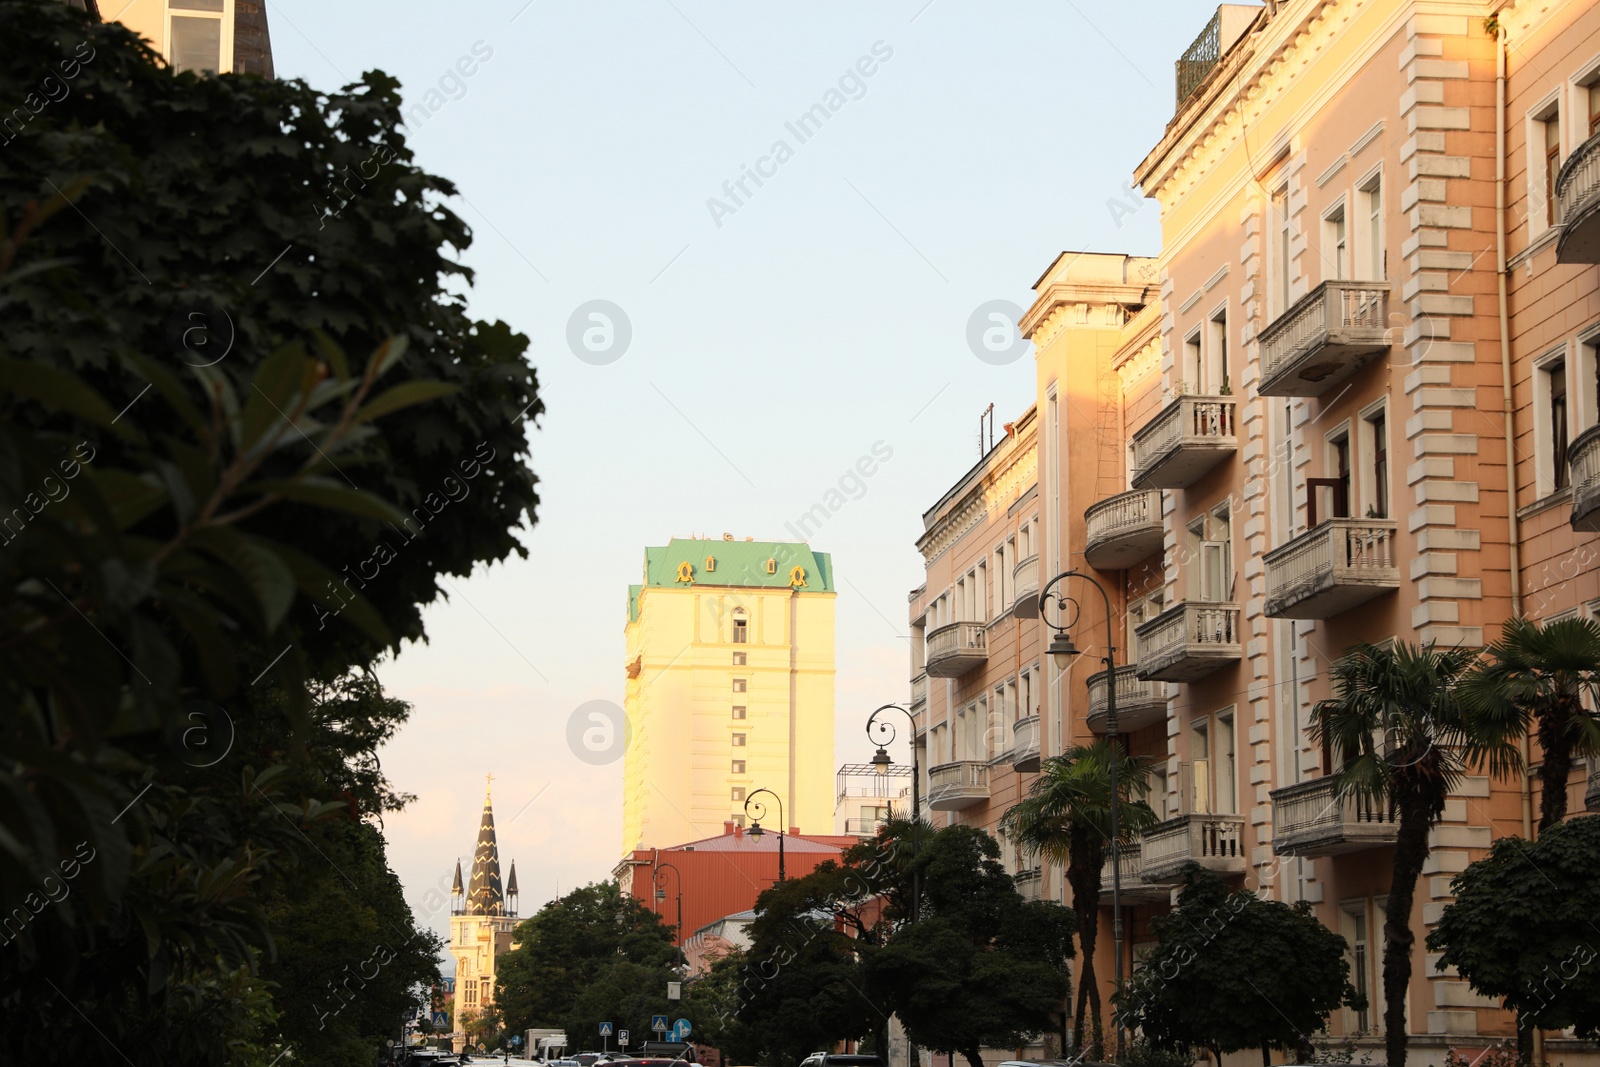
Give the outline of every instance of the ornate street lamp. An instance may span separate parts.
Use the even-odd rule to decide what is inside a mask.
[[[752,817],[752,824],[749,830],[749,836],[759,839],[765,832],[760,823],[760,819],[766,817],[767,811],[764,803],[754,798],[764,793],[772,797],[778,803],[780,823],[785,821],[782,799],[774,792],[766,788],[760,788],[749,794],[744,803],[744,811]],[[785,880],[784,831],[781,827],[777,832],[778,838],[778,879],[780,883]]]
[[[660,903],[665,901],[666,872],[670,869],[677,877],[678,889],[676,896],[677,916],[676,939],[681,946],[684,940],[682,906],[682,886],[681,871],[671,862],[660,862],[651,878],[655,885],[654,897],[658,904],[658,914]]]
[[[1107,631],[1105,651],[1107,711],[1106,738],[1110,755],[1110,809],[1112,852],[1112,883],[1114,982],[1120,988],[1123,978],[1123,930],[1120,903],[1120,840],[1118,767],[1120,760],[1116,703],[1116,670],[1112,605],[1107,591],[1096,578],[1085,572],[1070,570],[1058,575],[1045,586],[1039,597],[1040,616],[1055,633],[1048,647],[1048,652],[1058,668],[1064,671],[1080,653],[1068,631],[1081,615],[1080,605],[1071,598],[1053,590],[1068,578],[1078,578],[1091,584],[1100,594],[1105,606]],[[1053,599],[1059,623],[1052,621],[1044,606]],[[1123,1029],[1119,1017],[1116,1028],[1119,1056],[1123,1047]]]
[[[917,752],[915,715],[905,707],[892,703],[881,706],[872,713],[866,724],[867,737],[878,746],[870,762],[877,774],[886,776],[893,761],[884,747],[897,739],[897,732],[892,721],[878,719],[883,712],[893,710],[905,715],[910,726],[910,741],[912,776],[911,810],[910,817],[914,864],[918,852],[920,832],[920,798],[919,787],[920,771]],[[913,866],[911,910],[907,922],[914,922],[920,910],[920,875]],[[908,1062],[913,1065],[920,1063],[916,1047],[907,1033]]]

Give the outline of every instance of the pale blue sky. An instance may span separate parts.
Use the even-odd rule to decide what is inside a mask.
[[[391,858],[421,916],[444,932],[442,897],[456,856],[470,861],[485,773],[493,772],[503,859],[517,858],[526,914],[560,890],[605,876],[620,854],[620,762],[596,768],[573,757],[565,741],[568,716],[585,699],[622,699],[625,586],[638,578],[644,544],[696,533],[777,539],[880,440],[894,454],[811,539],[837,565],[838,759],[865,758],[865,713],[907,695],[906,592],[920,582],[920,515],[977,457],[978,415],[992,401],[1003,424],[1033,397],[1032,351],[1006,366],[979,361],[967,345],[968,317],[992,299],[1028,305],[1031,284],[1062,248],[1154,254],[1158,247],[1158,208],[1125,192],[1132,169],[1159,137],[1173,108],[1173,61],[1201,29],[1214,7],[1175,0],[1122,4],[948,0],[760,5],[704,0],[418,2],[414,0],[273,0],[268,8],[278,74],[332,89],[376,66],[402,80],[408,105],[435,105],[410,132],[421,165],[459,184],[457,210],[475,230],[473,314],[505,320],[530,337],[548,411],[531,442],[544,497],[537,527],[523,535],[533,557],[480,572],[427,615],[432,644],[409,649],[381,672],[390,690],[417,705],[410,727],[384,752],[387,773],[420,801],[387,825]],[[628,351],[606,366],[577,359],[565,339],[573,310],[594,298],[621,306],[633,327]],[[783,139],[794,155],[718,221],[706,203]],[[873,75],[846,83],[843,104],[805,144],[784,127],[827,95],[881,41]]]

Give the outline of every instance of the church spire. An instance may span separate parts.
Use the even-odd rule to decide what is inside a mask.
[[[519,892],[514,858],[510,866],[507,880],[505,885],[506,911],[508,915],[516,916],[517,912]]]
[[[486,794],[468,893],[466,911],[470,915],[504,915],[504,900],[490,795],[486,784]],[[486,781],[492,784],[492,776],[486,776]]]

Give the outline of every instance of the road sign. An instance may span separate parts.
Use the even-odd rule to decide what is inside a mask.
[[[628,1030],[619,1030],[617,1035],[620,1045],[625,1047],[630,1043]]]
[[[509,1042],[515,1047],[520,1047],[522,1041],[522,1037],[518,1035],[512,1035]]]
[[[673,1025],[670,1032],[672,1040],[680,1042],[685,1041],[692,1029],[689,1021],[685,1018],[679,1018]]]
[[[438,1030],[448,1029],[449,1025],[449,1020],[448,1016],[445,1012],[439,1011],[432,1014],[432,1026]]]
[[[651,1029],[657,1033],[665,1033],[669,1028],[667,1015],[663,1014],[656,1014],[652,1016]]]
[[[609,1037],[613,1035],[614,1029],[612,1022],[607,1021],[599,1023],[599,1035],[603,1037]]]

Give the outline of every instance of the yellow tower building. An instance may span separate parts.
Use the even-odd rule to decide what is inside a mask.
[[[718,836],[728,820],[743,824],[745,799],[757,789],[769,789],[781,799],[783,821],[805,833],[832,832],[834,751],[834,579],[830,557],[801,543],[736,541],[726,534],[722,540],[672,539],[666,546],[646,548],[643,583],[629,587],[626,706],[630,735],[626,753],[622,851]],[[780,814],[769,796],[762,796],[774,818]]]
[[[470,880],[464,888],[459,860],[456,867],[452,892],[450,951],[456,962],[453,1028],[457,1052],[464,1043],[463,1018],[469,1013],[480,1013],[493,1002],[497,956],[514,947],[512,934],[517,922],[517,879],[513,861],[507,881],[502,885],[491,800],[487,788]]]

